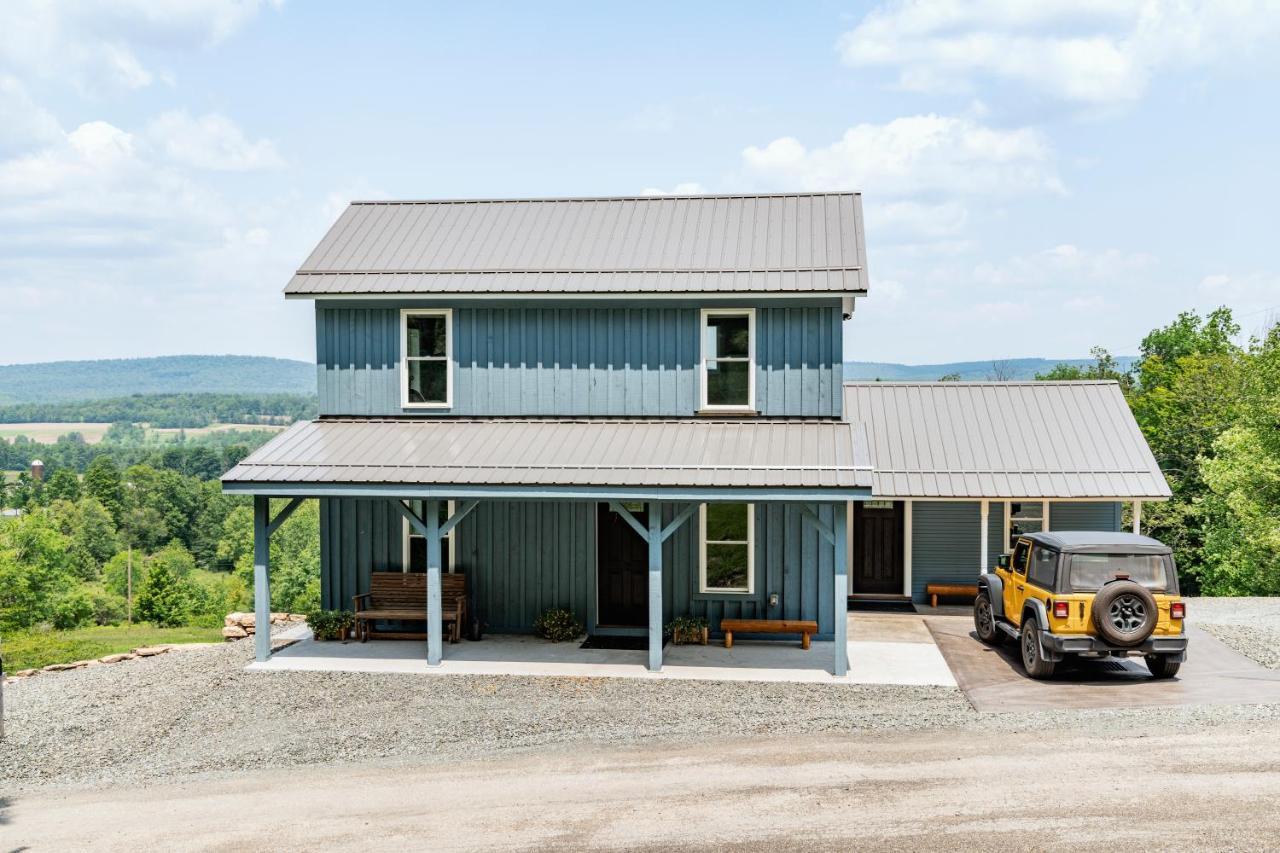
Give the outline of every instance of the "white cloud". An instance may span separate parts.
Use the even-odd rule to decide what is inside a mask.
[[[1004,287],[1082,287],[1091,283],[1122,287],[1130,283],[1135,275],[1145,272],[1155,265],[1156,259],[1147,253],[1128,252],[1117,249],[1095,250],[1082,249],[1072,244],[1063,244],[1031,255],[1016,256],[1000,263],[982,263],[974,269],[974,279],[981,284]]]
[[[969,217],[968,209],[963,205],[953,201],[931,204],[912,201],[897,201],[886,203],[866,203],[867,228],[883,239],[892,239],[895,235],[902,234],[931,238],[940,238],[953,236],[962,232]]]
[[[1280,38],[1280,12],[1273,0],[1034,0],[891,0],[869,13],[856,28],[839,38],[842,60],[853,66],[881,66],[897,69],[901,87],[925,91],[963,91],[971,88],[974,76],[985,75],[1013,80],[1062,100],[1107,105],[1140,99],[1156,75],[1165,70],[1227,65],[1261,55]]]
[[[220,171],[249,171],[277,168],[285,165],[271,140],[250,141],[236,124],[224,116],[215,114],[194,118],[184,111],[170,111],[158,117],[148,126],[147,135],[165,156],[174,162],[200,169]]]
[[[34,103],[20,81],[15,77],[0,74],[0,158],[23,153],[56,142],[64,133],[54,116]]]
[[[43,0],[6,0],[0,7],[0,67],[25,75],[72,83],[84,91],[143,88],[166,74],[148,69],[136,53],[139,47],[161,51],[198,49],[218,44],[256,16],[263,5],[279,6],[283,0],[116,0],[110,3],[80,2],[47,2]]]
[[[676,184],[673,188],[669,190],[653,187],[648,187],[641,190],[641,195],[650,196],[691,195],[698,195],[705,194],[709,191],[700,183],[696,182],[682,182]]]
[[[1028,192],[1065,192],[1054,166],[1054,153],[1042,134],[1032,128],[998,129],[985,126],[970,119],[929,114],[897,118],[885,124],[860,124],[848,129],[841,138],[828,146],[810,149],[791,136],[777,139],[763,147],[748,146],[742,153],[743,163],[750,174],[771,184],[808,190],[858,189],[882,198],[898,198],[928,194],[959,195],[1006,195]]]

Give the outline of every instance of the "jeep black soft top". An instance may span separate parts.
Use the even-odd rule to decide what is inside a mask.
[[[1023,537],[1063,553],[1123,553],[1168,555],[1173,552],[1170,547],[1150,537],[1130,533],[1089,531],[1056,531],[1025,534]]]

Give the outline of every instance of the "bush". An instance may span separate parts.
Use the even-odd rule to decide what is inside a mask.
[[[344,631],[350,631],[355,625],[355,615],[346,611],[324,610],[317,610],[307,613],[306,618],[307,624],[311,629],[316,640],[334,640],[340,638]]]
[[[534,623],[534,631],[536,635],[553,642],[573,641],[584,633],[584,626],[577,621],[573,613],[565,609],[553,608],[545,611],[537,617]]]
[[[190,591],[183,579],[173,573],[169,562],[157,559],[153,563],[136,600],[137,617],[161,627],[175,627],[185,623],[190,613],[191,605]]]
[[[93,622],[94,614],[94,604],[89,595],[80,588],[64,595],[58,599],[54,605],[52,622],[54,627],[61,630],[68,630],[83,627]]]

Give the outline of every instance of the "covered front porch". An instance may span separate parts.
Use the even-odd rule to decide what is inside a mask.
[[[676,617],[700,615],[715,632],[722,616],[813,621],[820,644],[805,653],[805,663],[823,659],[822,677],[844,678],[849,670],[846,605],[848,591],[846,502],[869,498],[870,471],[860,430],[848,423],[828,421],[321,421],[294,427],[224,476],[224,489],[255,496],[255,603],[263,611],[270,600],[270,536],[302,499],[317,498],[338,523],[322,530],[326,606],[348,608],[349,597],[366,592],[373,573],[411,570],[407,544],[403,560],[385,532],[401,527],[419,540],[425,578],[426,646],[406,643],[380,654],[399,659],[415,648],[424,668],[485,667],[485,659],[526,654],[536,640],[446,644],[441,597],[444,573],[462,573],[475,603],[494,630],[527,631],[533,611],[549,605],[572,608],[590,633],[628,634],[643,640],[643,650],[606,650],[605,662],[662,673],[670,658],[707,653],[664,646],[665,627]],[[637,619],[606,618],[604,565],[612,562],[600,527],[604,517],[623,530]],[[746,557],[741,576],[725,589],[709,583],[708,563],[735,547]],[[707,533],[719,506],[743,513],[740,535]],[[259,636],[258,663],[271,660],[270,642]],[[716,666],[737,660],[730,650],[717,649]],[[800,643],[790,635],[776,643],[780,650]],[[497,617],[520,609],[520,618]]]
[[[551,643],[526,635],[497,635],[448,647],[440,666],[428,665],[424,641],[317,642],[303,629],[291,644],[275,651],[268,661],[250,664],[249,670],[267,672],[291,671],[596,678],[658,678],[684,680],[745,681],[955,686],[955,680],[919,614],[847,613],[847,675],[837,679],[830,670],[834,654],[833,641],[815,641],[807,652],[796,643],[740,641],[728,650],[716,641],[708,645],[665,645],[661,672],[651,672],[640,653],[626,650],[582,648],[580,642]]]

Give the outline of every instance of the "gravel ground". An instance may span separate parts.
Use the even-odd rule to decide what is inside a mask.
[[[1280,669],[1280,598],[1245,597],[1235,598],[1204,598],[1188,597],[1188,622],[1202,629],[1230,647],[1270,669]]]
[[[252,655],[252,640],[227,645],[180,649],[158,657],[24,679],[5,688],[6,738],[0,745],[0,790],[15,792],[39,787],[126,784],[205,773],[214,774],[327,763],[437,761],[488,757],[541,748],[600,743],[622,746],[658,742],[691,742],[765,734],[776,736],[839,732],[984,729],[993,718],[976,713],[955,688],[676,681],[596,678],[432,677],[413,675],[296,672],[252,673],[243,670]],[[1119,726],[1194,727],[1234,721],[1280,721],[1280,705],[1100,711],[1065,711],[1001,715],[1001,725],[1020,730],[1073,727],[1104,735]],[[1230,642],[1229,635],[1257,651],[1230,622],[1249,609],[1268,614],[1268,631],[1280,636],[1280,601],[1191,601],[1194,622]]]

